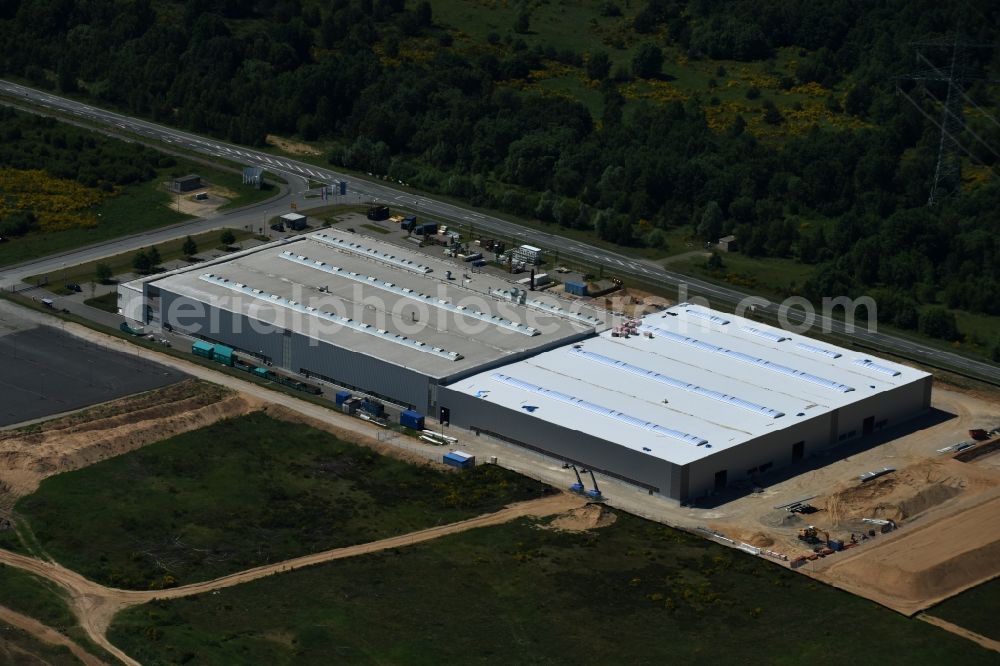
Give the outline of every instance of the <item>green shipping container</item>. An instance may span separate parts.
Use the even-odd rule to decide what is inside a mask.
[[[200,340],[193,342],[192,349],[192,353],[195,355],[210,359],[213,358],[214,345]]]
[[[220,363],[230,366],[233,366],[235,360],[234,351],[233,349],[222,345],[216,345],[214,351],[214,359]]]

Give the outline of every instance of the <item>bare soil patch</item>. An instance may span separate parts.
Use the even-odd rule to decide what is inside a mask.
[[[287,153],[295,155],[319,156],[322,152],[308,144],[292,141],[273,134],[266,135],[266,143],[278,148]]]
[[[221,387],[196,380],[187,380],[164,388],[117,400],[43,423],[16,430],[0,432],[0,519],[8,515],[18,499],[34,491],[42,480],[53,475],[81,468],[181,433],[203,427],[221,419],[245,414],[260,407],[258,403]]]
[[[595,504],[591,503],[581,507],[574,508],[551,521],[547,527],[553,529],[572,532],[579,532],[611,526],[617,519],[617,515],[602,504]]]

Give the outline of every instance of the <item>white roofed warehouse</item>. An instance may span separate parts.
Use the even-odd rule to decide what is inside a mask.
[[[439,404],[449,408],[452,422],[628,481],[670,498],[686,502],[768,469],[785,466],[820,451],[910,418],[925,411],[930,403],[932,377],[927,373],[746,319],[686,303],[635,321],[635,328],[602,334],[459,380],[440,391]]]

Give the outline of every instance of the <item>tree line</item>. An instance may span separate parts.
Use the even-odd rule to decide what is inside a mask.
[[[646,40],[627,66],[615,69],[606,50],[582,43],[576,51],[525,43],[531,17],[473,47],[457,44],[452,33],[436,23],[430,3],[399,0],[334,0],[327,2],[196,0],[169,2],[94,0],[83,3],[11,1],[0,7],[0,70],[67,93],[87,92],[101,102],[136,114],[251,145],[261,145],[268,131],[333,141],[329,163],[387,176],[420,188],[566,228],[582,229],[622,246],[663,247],[668,230],[681,227],[709,242],[732,232],[749,256],[790,258],[816,267],[813,278],[799,288],[808,296],[877,292],[885,320],[905,328],[920,328],[920,314],[930,304],[1000,315],[993,292],[1000,282],[1000,219],[995,215],[1000,189],[994,176],[936,207],[926,206],[939,138],[938,129],[926,118],[940,112],[929,100],[918,110],[894,92],[894,77],[913,62],[912,40],[952,29],[966,8],[921,0],[807,2],[795,1],[648,0],[628,23],[631,38]],[[843,91],[832,102],[860,121],[863,129],[814,128],[805,135],[772,142],[755,138],[739,115],[722,133],[709,128],[702,99],[664,104],[626,100],[623,87],[630,79],[662,76],[665,49],[678,49],[692,59],[766,60],[786,46],[801,49],[790,85],[814,82]],[[602,101],[594,114],[578,100],[519,89],[535,70],[554,60],[582,70],[596,85]],[[995,41],[998,24],[980,20],[963,23],[978,41]],[[969,98],[989,110],[997,106],[986,86],[971,86]],[[401,57],[400,44],[425,44],[421,57]],[[997,157],[979,146],[973,157],[993,170]],[[989,55],[970,54],[970,69],[988,71]],[[975,125],[980,137],[1000,143],[1000,129]],[[621,16],[624,4],[611,1],[600,11]],[[943,337],[957,337],[948,327],[931,326]],[[982,2],[971,2],[971,10],[990,12]]]

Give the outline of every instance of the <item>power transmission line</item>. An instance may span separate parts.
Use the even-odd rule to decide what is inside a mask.
[[[946,92],[940,121],[932,121],[940,130],[939,148],[933,183],[928,200],[928,205],[934,205],[944,198],[958,191],[961,181],[961,153],[972,154],[960,141],[960,134],[965,130],[996,156],[1000,157],[984,140],[965,126],[962,113],[965,99],[971,101],[964,91],[963,85],[971,81],[1000,82],[1000,80],[970,75],[966,63],[967,52],[972,49],[995,48],[995,44],[973,42],[957,32],[952,35],[913,43],[917,50],[917,57],[929,65],[929,69],[908,74],[897,78],[897,89],[928,118],[928,114],[900,87],[900,81],[909,81],[923,85],[925,89],[927,83],[945,83]],[[947,67],[936,66],[928,57],[921,53],[921,49],[950,50]]]

